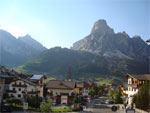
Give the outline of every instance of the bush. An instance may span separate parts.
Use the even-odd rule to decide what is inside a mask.
[[[28,102],[28,105],[35,108],[39,108],[40,106],[40,102],[41,104],[42,100],[40,97],[36,96],[34,96],[24,95],[25,101]]]
[[[50,112],[51,110],[52,100],[49,98],[47,98],[47,102],[42,103],[40,106],[40,111],[44,113]]]

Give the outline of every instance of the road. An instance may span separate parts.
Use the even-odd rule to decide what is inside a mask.
[[[111,108],[112,104],[104,104],[103,101],[105,99],[109,99],[106,97],[100,97],[100,98],[92,100],[89,104],[88,102],[88,109],[84,110],[86,111],[74,112],[67,112],[69,113],[126,113],[122,110],[118,110],[115,112],[112,111]],[[26,113],[24,112],[12,112],[15,113]]]
[[[118,111],[114,112],[111,110],[111,106],[113,105],[105,104],[104,105],[104,100],[109,98],[105,97],[101,97],[97,99],[95,99],[90,103],[93,104],[89,106],[90,111],[93,113],[125,113],[122,111]]]

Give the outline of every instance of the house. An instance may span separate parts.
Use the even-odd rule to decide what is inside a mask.
[[[128,104],[131,105],[132,103],[133,96],[138,92],[140,87],[147,81],[150,81],[150,74],[142,74],[138,75],[134,74],[128,74],[125,76],[128,82],[128,91],[126,91],[126,92],[128,96]]]
[[[34,83],[28,80],[24,79],[17,79],[13,81],[9,84],[9,90],[7,91],[10,97],[14,97],[18,99],[23,99],[24,94],[29,94],[31,96],[35,96],[37,93],[39,97],[40,95],[40,91],[37,87],[37,84]]]
[[[36,84],[36,88],[37,88],[39,92],[40,90],[39,95],[41,97],[43,97],[44,83],[45,80],[47,79],[45,75],[33,75],[32,77],[31,75],[30,81],[31,81]]]
[[[8,78],[8,75],[4,74],[0,72],[0,111],[1,109],[2,101],[4,92],[5,84],[5,79]]]
[[[82,95],[83,94],[84,84],[83,82],[76,82],[76,87],[75,85],[74,93],[79,93],[77,94]]]
[[[28,95],[33,96],[38,95],[39,97],[43,97],[43,83],[46,78],[46,76],[44,75],[32,75],[34,76],[30,76],[32,77],[27,79],[21,78],[19,78],[14,80],[9,83],[9,90],[7,90],[8,93],[10,97],[14,97],[18,99],[23,99],[24,94],[30,94]]]
[[[50,81],[49,81],[46,87],[48,90],[47,90],[50,97],[52,98],[53,102],[57,103],[58,104],[72,104],[74,95],[75,82],[71,81],[62,81],[52,80]]]
[[[83,90],[83,94],[81,94],[85,97],[89,96],[88,95],[89,89],[93,88],[93,87],[97,85],[93,82],[85,82],[84,80],[83,84],[84,86]]]

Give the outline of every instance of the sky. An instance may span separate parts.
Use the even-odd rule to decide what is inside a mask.
[[[131,38],[135,35],[140,35],[143,40],[146,40],[150,38],[150,0],[0,0],[0,28],[8,31],[17,37],[19,36],[23,36],[26,34],[28,34],[36,40],[43,44],[45,47],[50,48],[57,46],[65,47],[70,48],[73,44],[75,42],[81,39],[90,34],[91,30],[93,26],[94,22],[100,19],[105,19],[110,27],[113,28],[116,33],[125,31]]]

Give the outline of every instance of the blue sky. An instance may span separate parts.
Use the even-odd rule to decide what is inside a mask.
[[[49,48],[57,46],[68,47],[72,46],[73,43],[83,38],[89,34],[93,26],[94,22],[100,19],[105,19],[109,26],[113,28],[115,32],[119,32],[126,31],[131,37],[135,35],[139,35],[145,40],[150,38],[150,0],[0,0],[0,28],[6,29],[14,35],[17,36],[22,35],[29,34],[35,39],[40,42],[45,46]]]

